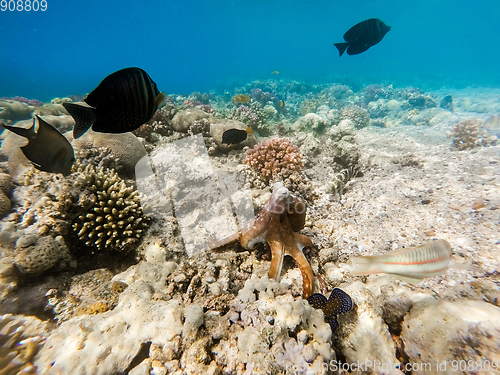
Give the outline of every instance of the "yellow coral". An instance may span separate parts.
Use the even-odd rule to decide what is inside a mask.
[[[93,207],[86,210],[82,201],[82,209],[86,211],[78,216],[77,222],[73,224],[73,228],[80,240],[84,241],[87,246],[95,246],[100,250],[113,248],[119,250],[126,250],[140,238],[147,225],[147,217],[143,216],[137,190],[127,186],[115,171],[102,168],[96,169],[92,164],[84,168],[79,167],[80,176],[77,181],[77,185],[88,188],[92,194]]]

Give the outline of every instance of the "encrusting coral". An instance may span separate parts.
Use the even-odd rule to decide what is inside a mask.
[[[110,249],[125,251],[140,238],[147,225],[147,218],[143,215],[137,190],[127,186],[115,171],[98,168],[89,165],[84,168],[80,167],[78,171],[81,175],[77,180],[77,186],[90,189],[92,197],[84,196],[80,198],[80,205],[84,213],[78,216],[77,222],[73,224],[73,228],[80,240],[84,241],[87,246],[96,246],[99,250]]]
[[[247,151],[246,157],[243,162],[259,173],[261,178],[267,183],[279,174],[288,171],[290,172],[303,170],[303,158],[298,148],[288,140],[284,138],[273,138],[262,143]]]
[[[24,330],[21,324],[10,314],[0,316],[0,372],[2,375],[19,374],[32,374],[36,373],[36,368],[32,365],[31,361],[36,353],[41,337],[37,336],[24,339],[21,339]]]
[[[10,175],[5,173],[0,173],[0,218],[4,216],[9,212],[11,207],[11,203],[9,197],[11,194],[13,188],[12,179]]]
[[[274,186],[274,190],[272,196],[263,207],[255,219],[251,228],[242,235],[240,242],[242,246],[247,249],[253,249],[256,244],[262,242],[267,242],[270,246],[272,257],[270,269],[268,274],[270,279],[279,279],[283,263],[283,259],[285,255],[290,255],[295,260],[302,274],[303,282],[303,297],[306,298],[312,294],[314,278],[312,270],[308,262],[303,253],[303,249],[307,247],[312,247],[312,242],[307,236],[297,233],[297,232],[304,228],[306,212],[306,208],[303,202],[291,194],[289,190],[281,183],[277,182]]]
[[[341,109],[341,120],[348,119],[352,120],[356,129],[360,129],[365,127],[370,124],[370,117],[367,110],[363,108],[356,105],[350,105]]]
[[[135,167],[138,161],[147,154],[144,147],[138,138],[134,134],[130,133],[113,134],[96,132],[89,130],[81,137],[71,142],[79,159],[86,158],[93,151],[99,151],[100,159],[105,153],[103,149],[109,149],[110,153],[115,161],[115,170],[122,176],[133,176],[135,172]]]

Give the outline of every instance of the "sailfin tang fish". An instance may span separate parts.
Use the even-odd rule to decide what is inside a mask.
[[[36,116],[39,125],[37,133],[35,130],[35,120],[34,118],[32,127],[28,129],[15,127],[4,125],[5,128],[19,135],[28,139],[29,143],[21,148],[24,154],[37,169],[48,172],[57,173],[61,173],[66,176],[70,174],[73,163],[75,161],[73,148],[67,139],[51,125],[38,116]]]
[[[438,239],[440,240],[431,241],[417,247],[411,247],[389,252],[383,255],[355,257],[352,260],[355,267],[353,274],[360,275],[364,274],[387,273],[394,277],[410,283],[419,283],[422,279],[443,274],[450,266],[452,252],[450,244],[446,240]]]
[[[339,56],[342,56],[347,48],[347,55],[352,55],[359,54],[366,51],[371,47],[379,43],[391,28],[378,19],[368,19],[357,24],[349,29],[343,36],[345,43],[334,43],[339,52]]]
[[[73,103],[62,104],[75,120],[73,135],[75,139],[80,137],[91,127],[95,132],[114,133],[123,133],[135,130],[151,119],[158,108],[166,100],[166,95],[159,92],[156,84],[145,71],[139,68],[132,67],[117,71],[106,77],[84,100],[87,106]]]
[[[352,298],[344,291],[338,288],[334,288],[328,299],[320,293],[316,293],[307,298],[310,305],[316,309],[320,309],[324,311],[325,321],[329,323],[332,331],[335,331],[338,326],[337,318],[337,314],[343,314],[351,310],[353,306]]]

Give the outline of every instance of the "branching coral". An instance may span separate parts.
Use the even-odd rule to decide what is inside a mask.
[[[0,317],[0,373],[5,375],[16,374],[35,374],[36,368],[30,363],[37,351],[41,338],[37,336],[28,338],[22,340],[22,335],[24,330],[20,323],[15,320],[13,315],[7,314]]]
[[[247,154],[242,163],[249,165],[254,170],[258,172],[263,180],[268,182],[279,174],[288,171],[292,172],[301,170],[303,166],[303,158],[297,146],[293,145],[289,140],[282,138],[273,138],[262,143],[247,151]]]
[[[131,187],[127,187],[124,181],[120,179],[117,173],[113,170],[97,169],[90,165],[84,168],[80,167],[78,171],[80,175],[77,181],[77,186],[90,189],[91,197],[83,195],[80,199],[80,207],[85,212],[80,215],[73,227],[80,240],[84,241],[86,245],[96,247],[100,250],[111,249],[126,251],[140,238],[147,225],[147,218],[143,215],[139,199],[138,192]]]
[[[473,119],[467,119],[469,120],[464,120],[456,124],[452,127],[452,132],[451,134],[453,145],[460,150],[469,149],[478,146],[481,142],[481,138],[479,130],[479,126],[483,123],[479,120]]]
[[[242,105],[238,107],[231,113],[227,116],[228,118],[240,121],[247,125],[252,127],[256,130],[261,134],[265,134],[269,131],[266,129],[265,122],[266,115],[262,112],[261,105],[256,102],[251,102],[248,106]]]

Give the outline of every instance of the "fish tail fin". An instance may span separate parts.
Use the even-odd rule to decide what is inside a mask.
[[[248,126],[246,130],[246,133],[249,134],[254,134],[254,132],[251,126]]]
[[[378,273],[381,272],[377,264],[372,257],[366,257],[360,256],[358,257],[352,257],[351,259],[355,269],[350,273],[358,275]]]
[[[343,55],[343,54],[347,48],[348,47],[348,43],[334,43],[339,52],[339,57]]]
[[[75,125],[73,131],[73,135],[75,139],[81,137],[92,125],[96,119],[94,108],[82,105],[71,103],[63,103],[64,107],[73,118],[75,121]]]

